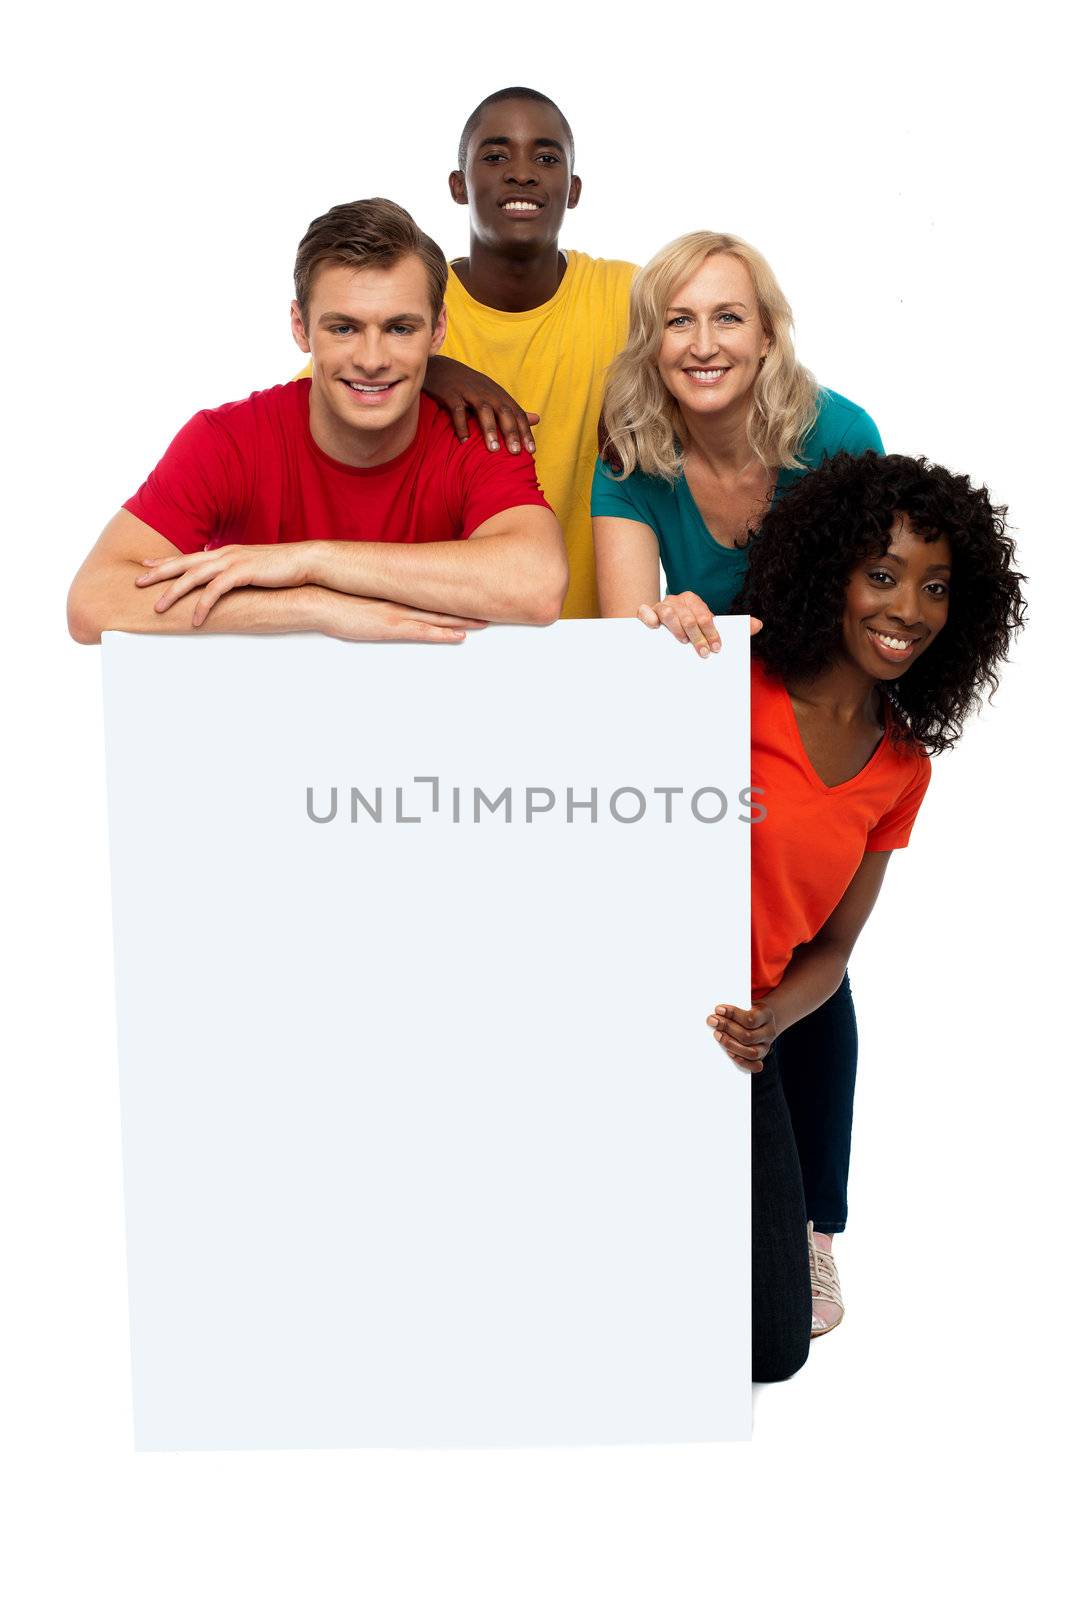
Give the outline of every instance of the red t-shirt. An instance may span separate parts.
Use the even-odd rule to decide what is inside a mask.
[[[766,817],[752,827],[752,996],[759,1000],[779,983],[796,949],[815,937],[837,907],[867,852],[905,847],[931,775],[930,759],[916,743],[899,747],[885,734],[864,769],[845,783],[829,787],[821,781],[807,756],[787,689],[755,660],[751,669],[752,784],[765,792],[755,798],[766,806]]]
[[[162,460],[124,507],[187,553],[231,543],[267,544],[311,539],[413,543],[466,538],[492,516],[518,505],[547,506],[527,452],[489,451],[476,425],[465,443],[456,438],[449,415],[421,394],[416,437],[398,457],[373,468],[355,468],[332,459],[313,441],[309,421],[310,379],[301,379],[195,415],[177,434]]]

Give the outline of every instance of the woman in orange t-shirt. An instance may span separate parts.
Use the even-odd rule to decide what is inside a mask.
[[[774,1045],[789,1027],[821,1006],[841,984],[854,943],[875,902],[892,849],[904,846],[929,781],[931,756],[952,746],[984,689],[991,687],[1025,608],[1002,513],[969,480],[919,459],[837,455],[798,483],[769,513],[751,541],[747,580],[735,608],[763,621],[752,645],[752,784],[763,790],[767,817],[752,830],[752,1007],[719,1004],[708,1021],[729,1057],[752,1074],[752,1209],[754,1377],[765,1382],[791,1375],[805,1360],[811,1332],[811,1279],[829,1314],[840,1305],[830,1240],[808,1234],[800,1163]]]

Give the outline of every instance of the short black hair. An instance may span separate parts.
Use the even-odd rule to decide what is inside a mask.
[[[1020,591],[1024,576],[1014,569],[1015,543],[1007,534],[1006,508],[992,506],[987,489],[922,458],[867,452],[858,456],[839,454],[802,478],[773,505],[751,540],[746,584],[732,609],[761,618],[764,628],[752,641],[752,651],[773,676],[798,682],[821,674],[838,655],[847,586],[856,567],[866,559],[887,553],[899,515],[906,515],[914,532],[928,543],[943,536],[951,547],[948,619],[941,633],[905,674],[881,687],[897,713],[896,738],[917,740],[933,755],[951,747],[960,735],[962,722],[979,703],[980,692],[998,687],[997,666],[1006,660],[1013,633],[1022,626],[1026,604]]]
[[[485,109],[497,103],[509,100],[523,100],[536,102],[549,106],[557,113],[563,126],[569,147],[571,166],[575,161],[575,150],[573,134],[567,119],[556,103],[540,91],[526,87],[517,86],[496,91],[481,101],[469,116],[463,128],[458,147],[458,169],[464,171],[468,155],[471,133]]]

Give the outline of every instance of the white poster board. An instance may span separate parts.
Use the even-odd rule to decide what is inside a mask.
[[[274,638],[105,636],[104,664],[135,1423],[138,1448],[559,1445],[730,1439],[750,1436],[749,1083],[716,1046],[704,1018],[718,1001],[749,1001],[749,706],[746,622],[724,618],[722,654],[708,662],[634,621],[562,623],[550,629],[491,628],[456,647],[351,645],[311,635]]]

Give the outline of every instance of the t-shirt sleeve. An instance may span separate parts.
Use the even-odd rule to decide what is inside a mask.
[[[125,502],[124,508],[168,539],[185,554],[201,550],[238,519],[243,495],[243,475],[238,454],[228,433],[205,412],[198,413],[180,430],[157,465],[134,495]]]
[[[459,511],[462,538],[469,537],[481,525],[499,513],[518,506],[533,505],[551,509],[538,482],[533,458],[524,449],[516,455],[503,448],[490,452],[480,434],[471,428],[469,440],[457,451],[455,459],[459,465]]]
[[[913,824],[926,792],[931,774],[931,763],[926,755],[920,754],[916,771],[899,798],[870,831],[866,847],[866,851],[887,851],[905,847],[908,843]]]
[[[836,453],[845,453],[851,455],[861,455],[869,450],[881,455],[885,454],[883,443],[877,426],[870,415],[860,407],[854,407],[852,415],[845,424],[839,436]]]
[[[635,473],[621,480],[602,459],[598,459],[594,469],[591,494],[591,516],[608,516],[641,522],[654,528],[655,524],[649,514]]]

